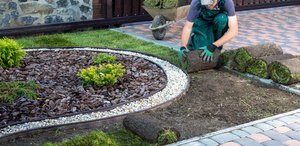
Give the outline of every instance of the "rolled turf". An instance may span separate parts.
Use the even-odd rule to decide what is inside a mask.
[[[278,83],[288,85],[295,83],[300,82],[300,58],[298,57],[296,58],[288,59],[276,61],[271,63],[269,69],[270,75],[272,80]]]
[[[280,60],[289,59],[294,57],[293,55],[289,54],[282,54],[280,55],[274,55],[261,57],[257,59],[253,59],[249,64],[250,65],[246,68],[246,72],[260,77],[263,78],[269,78],[270,76],[269,77],[268,67],[272,62]]]
[[[162,0],[145,0],[144,3],[145,8],[146,7],[153,8],[161,8],[162,2]]]
[[[264,44],[251,46],[244,47],[237,49],[237,52],[235,53],[234,60],[236,62],[236,66],[233,68],[241,72],[245,72],[247,67],[250,66],[248,65],[254,61],[252,60],[265,56],[275,55],[279,55],[283,54],[283,51],[281,47],[273,43],[266,43],[268,44]]]
[[[173,8],[177,7],[178,3],[178,0],[163,0],[163,3],[162,8],[168,9],[169,8]]]

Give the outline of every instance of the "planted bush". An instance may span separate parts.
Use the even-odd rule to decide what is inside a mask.
[[[83,136],[77,136],[71,139],[68,139],[64,140],[60,143],[47,143],[43,145],[45,146],[117,146],[117,145],[114,139],[111,139],[108,135],[101,131],[93,131]]]
[[[37,85],[34,81],[23,82],[17,81],[13,81],[9,82],[0,82],[0,103],[13,103],[17,99],[20,97],[25,97],[30,99],[38,97],[35,91],[38,87],[38,83]]]
[[[122,77],[124,75],[125,71],[124,66],[120,64],[103,64],[105,65],[93,66],[92,66],[86,69],[81,69],[77,75],[83,79],[84,83],[84,85],[93,85],[99,87],[113,85],[116,83],[117,83],[118,79]]]
[[[93,63],[95,64],[108,63],[112,63],[116,62],[116,59],[118,59],[114,56],[103,53],[101,53],[99,54],[93,58]]]
[[[0,39],[0,66],[7,68],[16,67],[20,66],[20,63],[24,56],[25,56],[26,52],[23,50],[21,45],[20,45],[15,41],[11,39],[5,38],[4,39]]]

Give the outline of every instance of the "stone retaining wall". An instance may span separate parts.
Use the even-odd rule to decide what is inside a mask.
[[[92,0],[0,0],[0,29],[4,28],[8,28],[20,26],[26,26],[42,24],[47,24],[56,23],[77,21],[88,20],[92,19]]]

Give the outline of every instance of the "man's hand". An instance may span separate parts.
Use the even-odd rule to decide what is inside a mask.
[[[187,56],[186,55],[185,53],[189,51],[186,47],[181,47],[179,52],[178,53],[178,57],[179,57],[181,61],[185,61]]]
[[[203,50],[203,51],[200,56],[201,58],[202,56],[202,60],[206,62],[211,62],[213,59],[213,54],[214,52],[217,48],[217,46],[213,44],[199,48],[202,50]]]

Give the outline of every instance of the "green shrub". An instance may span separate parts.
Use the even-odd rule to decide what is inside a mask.
[[[117,145],[114,139],[111,139],[108,135],[101,131],[93,131],[83,136],[77,136],[71,139],[68,139],[64,140],[60,143],[45,143],[44,146],[115,146]]]
[[[118,59],[114,56],[102,53],[99,54],[93,58],[93,63],[95,64],[108,63],[112,63],[116,62],[116,59]]]
[[[92,66],[86,69],[81,69],[77,75],[83,79],[84,83],[84,85],[93,85],[99,87],[111,85],[114,85],[118,80],[120,78],[124,75],[125,71],[124,66],[120,64],[103,64],[105,65],[93,66]]]
[[[24,82],[16,81],[12,81],[10,82],[0,82],[0,103],[11,103],[15,102],[16,99],[20,97],[25,97],[30,99],[38,97],[35,91],[38,87],[38,85],[33,81]]]
[[[178,139],[176,132],[169,129],[165,129],[167,130],[163,130],[160,134],[158,138],[158,144],[161,145],[173,143],[177,141],[178,140],[177,137]]]
[[[20,61],[22,60],[26,53],[22,48],[22,46],[20,45],[15,41],[11,39],[5,38],[4,39],[0,39],[0,66],[7,68],[13,67],[17,67],[20,66]]]

